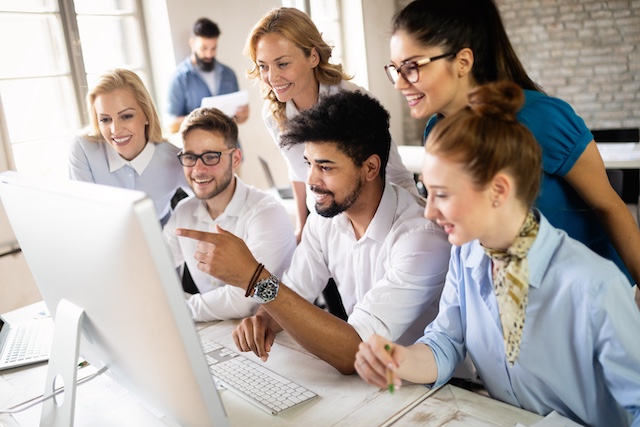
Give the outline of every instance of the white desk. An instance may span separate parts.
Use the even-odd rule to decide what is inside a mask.
[[[450,385],[445,386],[425,399],[428,389],[419,385],[405,385],[392,395],[366,384],[357,375],[343,376],[329,365],[306,352],[286,334],[279,334],[267,364],[273,370],[296,381],[318,393],[319,398],[276,416],[267,414],[228,391],[222,391],[221,396],[232,426],[301,426],[310,427],[333,426],[371,426],[382,425],[411,426],[419,422],[424,426],[440,426],[453,419],[462,420],[465,426],[499,426],[512,427],[517,422],[530,425],[541,419],[540,416],[503,403]],[[170,426],[174,425],[105,375],[78,387],[76,405],[76,426]],[[0,408],[10,407],[42,393],[46,375],[46,364],[0,372]],[[226,321],[217,323],[199,325],[201,337],[214,339],[233,348],[230,333],[238,322]],[[40,410],[40,405],[14,416],[0,415],[0,427],[38,426]],[[33,305],[29,311],[21,309],[6,315],[10,321],[35,312]]]
[[[597,145],[604,162],[607,169],[640,169],[640,143],[602,143]],[[421,172],[424,150],[424,146],[415,146],[399,145],[398,149],[403,163],[408,170],[415,174],[420,174]]]
[[[628,142],[630,143],[599,143],[597,146],[603,159],[607,169],[640,169],[640,143]]]

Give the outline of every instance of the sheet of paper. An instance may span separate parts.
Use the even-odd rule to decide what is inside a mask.
[[[249,103],[249,96],[247,91],[240,91],[227,94],[203,98],[201,102],[201,107],[217,108],[227,115],[233,117],[238,107],[246,105]]]
[[[532,427],[582,427],[582,425],[575,422],[561,415],[555,411],[553,411],[543,419],[530,426]]]

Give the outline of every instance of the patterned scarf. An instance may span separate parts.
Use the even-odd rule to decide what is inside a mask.
[[[494,289],[498,305],[503,332],[504,345],[507,358],[512,367],[515,362],[519,353],[528,300],[529,284],[529,270],[526,256],[538,233],[539,224],[533,212],[529,212],[515,240],[510,247],[505,250],[482,247],[493,262],[493,271]]]

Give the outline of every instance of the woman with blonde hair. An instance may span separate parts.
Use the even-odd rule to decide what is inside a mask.
[[[350,77],[345,72],[340,64],[330,64],[332,47],[327,44],[309,16],[297,9],[283,7],[269,12],[253,27],[246,44],[245,53],[252,61],[254,65],[248,72],[249,78],[260,78],[263,97],[265,101],[262,115],[266,125],[275,143],[279,145],[280,134],[286,129],[286,121],[299,113],[312,107],[318,102],[319,98],[337,93],[342,90],[367,92],[362,88],[348,81]],[[297,206],[298,227],[296,233],[299,242],[308,213],[314,210],[314,201],[306,186],[307,165],[304,158],[304,144],[288,148],[280,148],[286,160]],[[405,188],[417,196],[417,190],[412,175],[404,166],[398,153],[396,144],[392,143],[387,170],[388,180]]]
[[[169,143],[163,136],[161,124],[152,99],[143,82],[134,72],[124,69],[115,69],[101,75],[89,90],[86,99],[88,114],[90,124],[72,143],[69,160],[69,174],[71,179],[118,187],[143,191],[154,201],[161,224],[165,224],[171,213],[170,203],[178,188],[188,189],[181,166],[176,157],[180,149]]]

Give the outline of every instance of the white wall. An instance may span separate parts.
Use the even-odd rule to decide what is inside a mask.
[[[391,30],[391,22],[395,12],[395,0],[362,0],[365,48],[370,92],[379,99],[381,103],[390,113],[390,129],[392,137],[397,144],[403,144],[404,136],[402,113],[402,105],[403,99],[390,82],[385,74],[384,67],[390,60],[389,42]]]
[[[22,253],[0,257],[0,314],[42,299]],[[6,151],[8,146],[8,133],[1,101],[0,103],[0,172],[14,168],[11,153]],[[17,242],[8,221],[0,199],[0,253],[4,253],[17,247]]]

